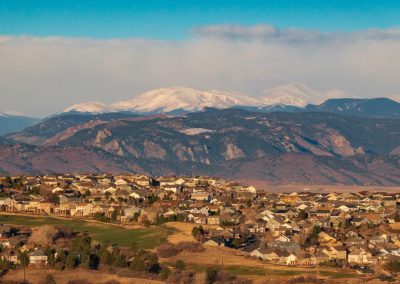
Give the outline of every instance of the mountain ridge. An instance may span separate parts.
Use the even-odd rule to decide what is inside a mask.
[[[76,104],[66,109],[57,115],[62,115],[70,113],[81,114],[95,114],[125,112],[141,115],[158,114],[182,115],[182,114],[204,110],[206,108],[216,108],[220,109],[233,108],[240,108],[253,111],[268,112],[275,112],[279,111],[290,112],[312,111],[319,112],[330,112],[360,116],[383,117],[400,117],[400,103],[390,99],[384,98],[374,98],[370,99],[356,98],[352,95],[339,90],[333,90],[323,93],[313,90],[306,85],[301,83],[293,83],[262,91],[261,97],[253,97],[215,90],[207,91],[203,91],[191,88],[177,86],[168,88],[156,89],[142,94],[127,101],[121,101],[108,105],[98,102],[92,102],[80,104]],[[380,111],[374,110],[375,105]]]
[[[400,147],[400,119],[368,118],[331,113],[311,112],[283,112],[265,113],[233,108],[229,109],[218,109],[208,108],[202,111],[190,113],[183,116],[170,116],[166,115],[140,116],[129,114],[68,115],[59,117],[53,117],[23,131],[5,136],[11,143],[0,144],[0,167],[3,173],[20,173],[62,171],[79,171],[136,172],[154,175],[215,175],[227,178],[257,180],[266,184],[305,183],[399,185],[400,181],[399,151]],[[12,163],[6,161],[14,159]]]

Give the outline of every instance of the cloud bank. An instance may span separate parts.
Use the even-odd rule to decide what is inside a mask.
[[[195,29],[193,38],[181,41],[157,41],[137,39],[116,39],[102,40],[86,38],[42,37],[0,37],[0,86],[1,110],[13,110],[29,114],[44,116],[61,110],[75,103],[90,101],[98,101],[109,103],[119,100],[126,100],[147,90],[162,87],[180,85],[203,89],[217,89],[244,93],[258,97],[263,89],[291,82],[302,82],[320,91],[339,89],[364,97],[396,96],[400,94],[400,81],[398,77],[400,70],[400,29],[378,30],[367,30],[348,33],[340,32],[329,33],[316,31],[293,29],[280,30],[268,25],[262,25],[249,27],[229,25],[199,27]]]

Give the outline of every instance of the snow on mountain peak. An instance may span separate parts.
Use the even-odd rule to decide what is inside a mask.
[[[330,98],[337,98],[352,97],[352,95],[339,90],[332,90],[325,92],[319,92],[312,89],[303,83],[292,83],[272,88],[263,90],[261,93],[262,95],[260,99],[263,102],[268,105],[283,105],[294,106],[303,108],[308,104],[319,104]]]
[[[128,101],[117,102],[111,106],[113,109],[124,110],[134,110],[138,112],[170,112],[176,110],[181,110],[192,111],[201,110],[206,107],[227,108],[238,105],[255,106],[260,106],[263,104],[256,99],[239,95],[233,95],[230,93],[216,90],[204,91],[186,87],[176,86],[178,87],[173,87],[157,89],[144,93]]]
[[[324,93],[313,90],[303,83],[292,83],[264,90],[259,97],[251,97],[239,94],[216,90],[211,90],[205,91],[187,87],[178,86],[155,89],[144,93],[134,97],[130,100],[125,101],[121,101],[108,105],[98,102],[93,102],[76,104],[64,110],[64,112],[101,113],[110,112],[127,111],[141,113],[170,113],[176,111],[200,111],[207,107],[220,108],[220,109],[238,106],[243,106],[261,108],[278,105],[300,107],[302,108],[311,103],[315,104],[319,104],[330,98],[336,98],[349,97],[349,94],[343,92],[338,90],[332,90]]]
[[[68,112],[72,112],[91,113],[103,113],[112,111],[112,109],[107,105],[103,103],[99,102],[89,102],[87,103],[75,104],[67,108],[63,111],[64,113]]]

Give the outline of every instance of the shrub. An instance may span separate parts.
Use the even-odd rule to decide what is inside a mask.
[[[171,271],[168,267],[163,267],[160,272],[160,275],[161,279],[165,280],[168,279],[169,275],[170,277]]]
[[[180,252],[174,245],[170,244],[164,244],[160,246],[156,249],[156,251],[158,256],[164,258],[175,256]]]
[[[206,279],[207,283],[209,283],[210,284],[215,282],[218,278],[218,274],[219,270],[215,268],[209,267],[206,272]]]
[[[185,262],[182,260],[177,260],[175,264],[175,268],[179,270],[184,270],[185,268]]]
[[[386,269],[392,272],[400,272],[400,261],[398,260],[392,260],[388,262],[385,266]]]
[[[43,282],[43,284],[56,284],[56,282],[54,278],[51,274],[47,274],[44,279]]]
[[[143,251],[139,251],[137,255],[134,258],[130,265],[131,270],[146,272],[154,273],[158,273],[160,270],[160,266],[158,262],[158,258],[156,254],[149,252]]]
[[[201,244],[193,242],[181,242],[177,244],[174,247],[180,251],[199,252],[203,252],[205,249],[205,248],[201,246]]]

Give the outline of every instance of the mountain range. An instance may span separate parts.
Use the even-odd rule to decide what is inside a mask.
[[[183,87],[164,88],[147,92],[128,101],[121,101],[108,105],[101,103],[76,104],[58,113],[41,120],[10,114],[0,114],[1,130],[3,134],[0,138],[0,174],[33,174],[71,172],[133,172],[153,175],[212,175],[259,185],[296,183],[303,184],[400,185],[400,103],[386,98],[365,99],[353,97],[341,91],[317,92],[302,84],[297,83],[266,90],[258,98],[218,91],[204,91]]]
[[[81,114],[71,113],[49,118],[38,124],[16,133],[6,135],[0,145],[0,174],[30,173],[81,172],[136,172],[154,175],[209,175],[250,182],[258,185],[287,183],[318,184],[400,185],[400,118],[379,118],[356,116],[322,112],[257,112],[234,108],[224,109],[206,108],[201,111],[174,116],[162,114],[152,115],[140,115],[129,113]]]
[[[174,114],[191,111],[198,111],[208,107],[218,108],[245,107],[251,107],[260,110],[268,110],[276,106],[281,106],[300,108],[304,108],[309,104],[319,104],[330,98],[336,98],[351,97],[351,95],[338,90],[334,90],[324,93],[317,92],[306,85],[302,83],[292,83],[269,89],[263,90],[259,96],[253,97],[241,94],[214,90],[204,91],[191,88],[178,86],[158,89],[146,92],[127,101],[120,101],[108,105],[98,102],[92,102],[79,104],[75,104],[65,109],[62,113],[76,112],[83,113],[97,113],[118,112],[125,111],[144,114],[155,113],[174,113]]]
[[[162,114],[178,115],[190,112],[200,111],[208,107],[221,109],[232,108],[238,108],[261,112],[329,112],[368,117],[400,117],[400,103],[386,98],[365,99],[355,98],[350,94],[337,90],[332,90],[324,93],[318,92],[301,83],[293,83],[262,91],[260,96],[254,97],[214,90],[205,91],[184,87],[172,87],[152,90],[127,101],[121,101],[108,105],[98,102],[74,104],[57,115],[61,115],[74,113],[87,114],[115,113],[119,112],[132,113],[143,115],[152,114]]]

